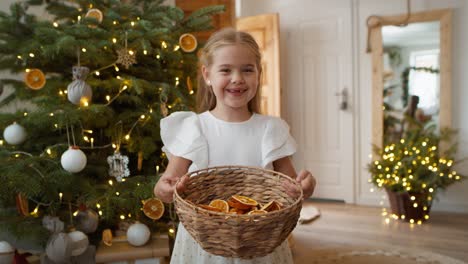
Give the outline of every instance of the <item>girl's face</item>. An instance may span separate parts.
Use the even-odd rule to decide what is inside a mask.
[[[249,49],[243,45],[239,44],[220,47],[213,53],[212,64],[208,67],[203,66],[202,71],[205,82],[211,86],[216,98],[216,108],[234,108],[236,109],[248,107],[248,102],[253,99],[258,89],[259,81],[259,71],[255,61],[255,57]]]

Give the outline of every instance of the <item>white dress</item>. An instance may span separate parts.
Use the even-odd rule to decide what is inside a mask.
[[[242,122],[228,122],[218,119],[208,111],[200,114],[189,112],[176,112],[161,120],[161,137],[164,144],[163,149],[170,159],[172,155],[183,157],[192,161],[189,171],[197,170],[215,166],[235,165],[250,166],[272,169],[272,162],[280,158],[292,155],[296,150],[296,144],[289,132],[289,127],[286,122],[279,118],[257,114],[253,114],[249,120]],[[209,264],[213,263],[220,264],[278,264],[293,263],[291,251],[286,241],[267,256],[251,259],[229,258],[210,254],[202,249],[180,223],[170,263],[200,263]]]

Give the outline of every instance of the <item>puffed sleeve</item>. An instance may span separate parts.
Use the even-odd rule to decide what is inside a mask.
[[[297,147],[294,138],[290,135],[289,126],[285,121],[279,118],[273,117],[267,121],[265,131],[262,142],[262,166],[265,168],[271,168],[272,162],[284,157],[290,156],[296,152]]]
[[[163,150],[170,159],[173,155],[185,158],[191,160],[195,166],[195,169],[199,169],[206,168],[208,164],[208,149],[207,142],[202,132],[200,122],[197,114],[192,112],[175,112],[160,120],[161,136],[164,145]]]

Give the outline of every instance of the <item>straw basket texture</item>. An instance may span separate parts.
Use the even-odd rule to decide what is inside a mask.
[[[264,256],[270,253],[284,241],[295,227],[297,223],[302,205],[302,191],[299,184],[294,180],[287,176],[278,172],[251,167],[233,166],[222,166],[209,168],[188,173],[190,177],[185,191],[182,193],[174,192],[174,199],[176,211],[182,224],[203,249],[212,254],[228,257],[245,258],[251,258]],[[210,211],[197,206],[196,204],[207,204],[214,199],[221,199],[225,200],[236,194],[250,197],[262,204],[274,200],[283,204],[283,209],[265,214],[241,215]],[[285,180],[297,186],[301,192],[300,198],[293,198],[283,191],[282,184]]]

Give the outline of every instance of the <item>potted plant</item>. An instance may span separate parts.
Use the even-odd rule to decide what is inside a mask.
[[[386,144],[382,149],[374,148],[374,153],[378,153],[376,159],[368,164],[368,170],[371,174],[370,182],[387,192],[392,212],[397,218],[413,223],[420,223],[428,219],[431,206],[439,191],[467,177],[453,169],[457,143],[450,143],[456,131],[448,129],[442,129],[440,133],[435,133],[435,126],[420,127],[405,133],[399,141]]]

